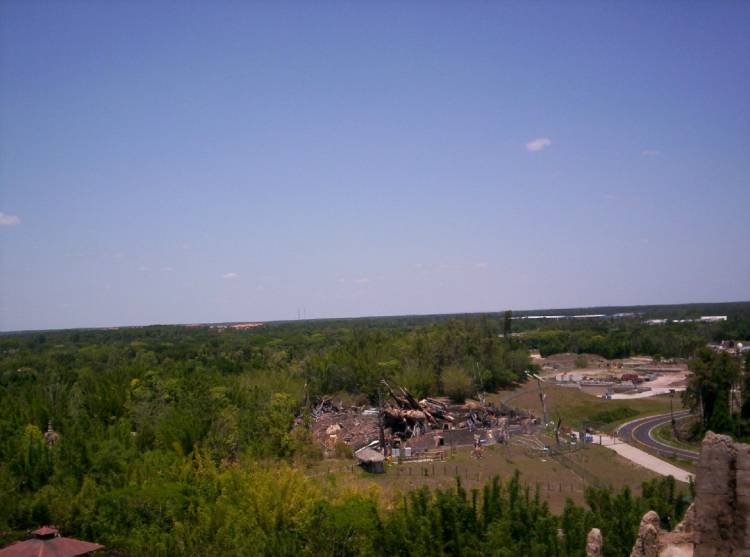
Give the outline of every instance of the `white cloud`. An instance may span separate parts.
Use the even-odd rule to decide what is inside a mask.
[[[363,277],[356,279],[353,281],[357,284],[366,284],[370,282],[370,279],[367,277]]]
[[[170,266],[166,266],[162,268],[162,271],[167,272],[171,272],[175,270]]]
[[[241,276],[237,273],[233,272],[229,272],[224,274],[223,273],[222,278],[225,279],[230,280],[239,278]]]
[[[534,152],[540,151],[552,144],[552,141],[548,138],[544,137],[542,138],[538,138],[526,143],[526,147],[527,151]]]
[[[140,266],[136,269],[140,272],[145,272],[149,270],[150,269],[146,266]]]
[[[641,154],[642,156],[651,157],[655,157],[660,155],[660,151],[659,150],[651,149],[641,150]]]
[[[0,226],[14,226],[20,224],[21,220],[19,216],[7,214],[0,212]]]
[[[474,265],[474,267],[477,269],[484,269],[488,268],[488,263],[486,262],[479,262]]]

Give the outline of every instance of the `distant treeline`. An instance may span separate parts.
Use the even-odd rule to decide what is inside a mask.
[[[750,316],[750,301],[742,301],[740,302],[703,303],[652,305],[622,306],[600,306],[575,308],[525,310],[513,310],[514,316],[540,315],[562,315],[566,316],[600,314],[608,316],[619,314],[635,314],[643,319],[692,319],[708,315],[725,315],[731,318]]]
[[[639,354],[666,357],[691,357],[709,342],[724,340],[750,340],[750,316],[743,314],[731,317],[726,321],[707,323],[669,323],[657,325],[646,324],[640,319],[555,321],[534,324],[534,328],[527,328],[520,337],[526,347],[538,349],[545,356],[561,352],[592,353],[608,358],[622,358]]]

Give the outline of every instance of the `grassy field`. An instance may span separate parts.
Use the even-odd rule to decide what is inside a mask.
[[[693,442],[677,439],[674,435],[671,423],[666,423],[659,426],[652,431],[655,438],[662,442],[675,447],[695,451],[700,451],[701,443],[697,441]],[[683,429],[688,422],[681,420],[677,424]],[[693,423],[698,419],[692,416],[689,423]]]
[[[657,475],[626,460],[613,451],[593,444],[562,457],[532,455],[527,449],[513,444],[509,446],[496,445],[487,448],[482,459],[477,460],[472,457],[470,447],[447,449],[445,462],[388,464],[385,474],[377,475],[367,473],[350,460],[324,459],[309,471],[332,495],[341,490],[362,490],[376,492],[384,504],[390,504],[406,492],[423,486],[446,489],[455,485],[456,477],[460,477],[464,486],[470,489],[479,488],[496,474],[505,479],[517,470],[521,471],[523,481],[534,489],[538,485],[541,496],[555,513],[561,511],[567,497],[581,505],[584,501],[584,489],[589,485],[609,486],[617,490],[627,485],[636,493],[640,493],[642,482],[653,478]],[[584,423],[591,424],[604,431],[611,431],[621,423],[637,417],[668,412],[670,403],[667,395],[643,399],[607,401],[571,388],[545,385],[549,419],[562,417],[564,425],[578,428]],[[488,401],[499,402],[512,395],[509,405],[531,411],[539,417],[542,413],[536,383],[527,383],[515,391],[487,395]],[[678,396],[673,401],[675,410],[683,408]],[[546,438],[545,443],[552,444],[552,438]]]
[[[580,427],[584,422],[606,432],[612,432],[617,425],[638,417],[669,412],[670,402],[668,395],[640,399],[624,400],[604,400],[572,388],[549,385],[544,385],[549,420],[556,420],[561,417],[564,425],[576,428]],[[513,407],[532,411],[536,416],[542,417],[542,410],[536,382],[529,382],[514,391],[506,391],[487,396],[488,401],[499,402],[513,396],[513,398],[506,403]],[[680,396],[675,396],[673,401],[675,411],[683,408]]]
[[[561,511],[567,497],[581,505],[584,501],[584,488],[592,483],[617,489],[627,485],[636,493],[640,493],[641,483],[657,475],[637,466],[608,449],[594,445],[567,455],[564,460],[543,456],[532,456],[525,450],[517,446],[504,446],[496,445],[486,449],[483,458],[479,460],[472,458],[470,447],[447,449],[446,461],[430,463],[407,463],[388,465],[385,474],[376,475],[365,472],[350,460],[324,460],[309,472],[333,493],[339,490],[361,490],[377,492],[383,504],[389,504],[398,499],[401,494],[422,486],[433,488],[448,488],[455,485],[456,477],[460,477],[463,485],[468,488],[481,488],[486,481],[497,475],[504,479],[513,474],[516,469],[521,471],[523,481],[534,489],[538,484],[541,496],[555,513]]]

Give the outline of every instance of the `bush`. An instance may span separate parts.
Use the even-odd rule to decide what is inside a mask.
[[[575,361],[575,364],[576,368],[587,368],[588,366],[588,360],[583,356],[578,356]]]
[[[354,453],[352,447],[343,442],[337,442],[334,448],[334,457],[341,459],[351,459],[354,457]]]
[[[466,372],[461,368],[457,366],[449,366],[443,370],[441,377],[441,381],[444,393],[457,403],[463,403],[471,393],[473,386],[472,380]]]
[[[617,407],[611,409],[601,410],[590,416],[591,421],[602,423],[610,423],[630,418],[636,416],[638,412],[628,407]]]

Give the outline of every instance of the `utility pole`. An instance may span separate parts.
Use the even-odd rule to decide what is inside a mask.
[[[382,392],[379,384],[378,386],[378,425],[379,439],[380,445],[383,455],[387,455],[387,451],[385,442],[384,423],[384,412]]]
[[[673,398],[675,393],[675,389],[669,389],[670,397],[670,412],[671,424],[674,437],[677,438],[676,421],[674,417],[673,406]]]
[[[484,391],[484,387],[482,378],[478,363],[475,359],[475,381],[477,388],[477,398],[483,406],[485,404]]]
[[[546,405],[546,396],[543,390],[542,382],[542,378],[538,375],[527,370],[525,373],[529,378],[534,378],[537,380],[539,391],[539,397],[542,408],[543,414],[543,418],[545,427],[546,427],[548,420]]]

